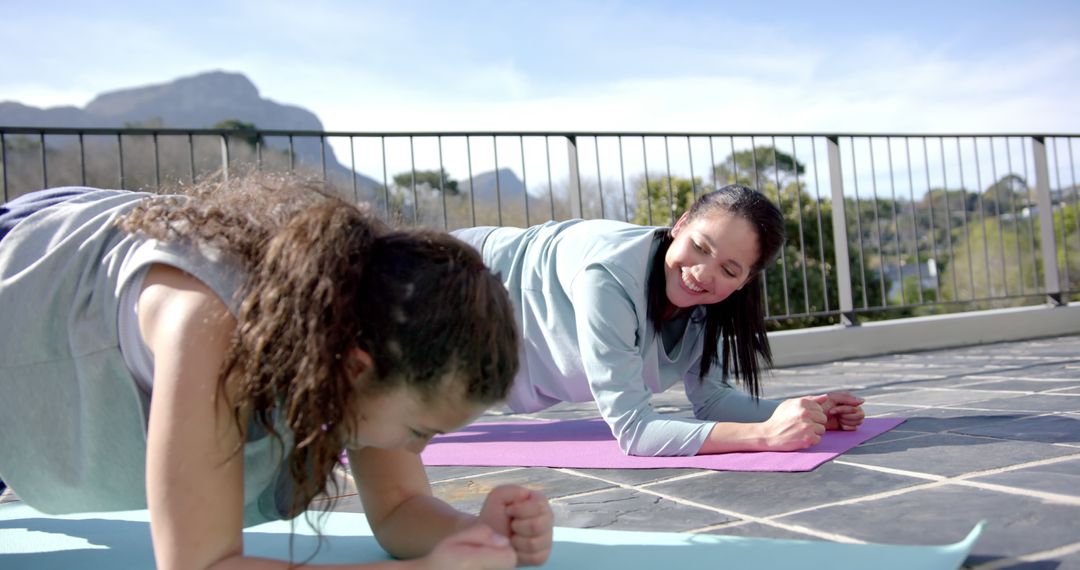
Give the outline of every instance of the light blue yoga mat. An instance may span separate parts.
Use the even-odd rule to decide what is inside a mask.
[[[803,568],[899,570],[955,570],[964,562],[983,527],[981,522],[960,543],[938,546],[915,546],[859,544],[651,532],[639,532],[556,528],[554,552],[544,569],[616,568],[620,570],[755,568]],[[18,502],[0,506],[0,567],[6,570],[31,569],[109,568],[119,570],[153,568],[153,559],[147,511],[136,511],[58,516],[44,515]],[[388,560],[386,553],[376,544],[363,514],[333,513],[323,519],[322,528],[325,539],[313,563],[352,563]],[[253,527],[245,531],[245,551],[251,555],[288,560],[290,523],[281,521]],[[295,560],[305,560],[319,544],[309,526],[298,518],[293,543]]]

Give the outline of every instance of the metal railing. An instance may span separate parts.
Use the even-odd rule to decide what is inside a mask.
[[[388,220],[450,229],[478,225],[529,225],[553,219],[606,218],[651,225],[671,225],[697,195],[733,181],[755,187],[779,205],[787,220],[788,240],[782,254],[764,276],[769,321],[788,327],[1040,303],[1063,304],[1080,296],[1080,204],[1075,150],[1079,135],[1039,134],[899,134],[524,132],[345,133],[306,131],[193,129],[73,129],[0,127],[0,154],[4,201],[33,189],[72,184],[138,189],[156,188],[244,168],[310,171],[343,196],[372,203]]]

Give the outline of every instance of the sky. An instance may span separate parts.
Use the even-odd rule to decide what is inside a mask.
[[[863,133],[1080,133],[1080,2],[1070,0],[997,1],[772,1],[768,2],[551,0],[357,1],[306,0],[302,2],[191,0],[183,2],[0,0],[5,42],[0,98],[40,107],[85,104],[101,92],[158,83],[211,70],[240,71],[253,81],[264,98],[313,110],[328,131],[482,130]]]

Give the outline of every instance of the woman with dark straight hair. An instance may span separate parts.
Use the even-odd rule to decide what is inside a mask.
[[[760,398],[763,368],[771,365],[771,354],[765,328],[761,273],[784,244],[783,214],[763,194],[742,185],[730,185],[700,196],[672,228],[646,227],[606,220],[551,222],[525,229],[484,227],[456,231],[455,235],[476,247],[510,292],[523,338],[523,363],[507,402],[517,412],[537,411],[560,402],[594,401],[626,454],[647,456],[684,455],[754,450],[797,450],[817,443],[826,429],[855,429],[863,421],[862,400],[843,391],[777,402]],[[682,380],[694,410],[694,419],[660,414],[650,404],[650,397]],[[746,392],[733,388],[731,378],[739,379]]]

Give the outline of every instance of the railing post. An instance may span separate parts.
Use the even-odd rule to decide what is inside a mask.
[[[222,133],[220,136],[222,169],[223,180],[227,182],[229,178],[229,162],[230,158],[229,154],[228,139],[226,134]]]
[[[0,131],[0,177],[2,177],[3,191],[3,199],[4,203],[8,202],[11,198],[9,195],[7,166],[6,147],[6,142],[4,133]]]
[[[570,217],[584,218],[583,205],[581,201],[580,175],[578,164],[578,158],[576,136],[567,136],[568,162],[568,199],[570,203]]]
[[[1032,137],[1032,146],[1034,162],[1036,185],[1036,211],[1039,219],[1041,248],[1041,254],[1043,263],[1044,285],[1048,304],[1057,306],[1062,304],[1060,281],[1058,270],[1056,244],[1054,228],[1054,220],[1049,185],[1049,172],[1044,137]]]
[[[841,324],[848,326],[857,326],[857,322],[854,312],[846,219],[846,212],[838,137],[834,136],[826,137],[827,146],[832,205],[832,222],[835,262],[840,310]]]

